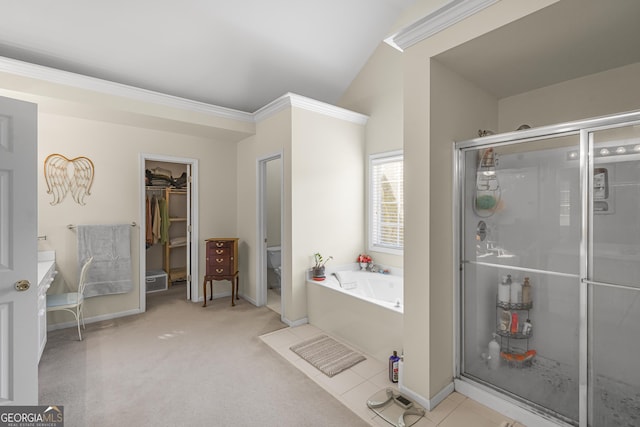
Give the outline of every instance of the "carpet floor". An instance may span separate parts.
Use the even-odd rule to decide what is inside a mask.
[[[228,298],[213,301],[205,307],[184,300],[184,287],[178,286],[167,291],[147,295],[147,313],[87,325],[80,343],[75,327],[51,332],[39,366],[39,400],[41,405],[64,405],[65,427],[86,426],[329,426],[367,426],[364,421],[261,341],[259,336],[285,327],[277,314],[265,307],[258,308],[241,299],[231,308]]]

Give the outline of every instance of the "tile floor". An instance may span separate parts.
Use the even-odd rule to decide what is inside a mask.
[[[269,346],[343,403],[355,413],[375,427],[379,426],[390,427],[388,423],[366,406],[366,401],[374,395],[390,387],[397,389],[397,385],[389,382],[386,364],[370,358],[333,377],[329,378],[289,349],[293,345],[324,332],[310,324],[297,327],[282,329],[259,337]],[[429,412],[413,426],[418,427],[498,427],[503,426],[520,427],[524,426],[500,414],[461,394],[455,392],[450,395],[433,410]]]

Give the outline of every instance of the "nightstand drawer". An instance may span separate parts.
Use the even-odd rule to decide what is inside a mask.
[[[209,270],[208,268],[207,274],[213,276],[227,276],[236,273],[231,271],[232,270],[229,265],[225,265],[223,266],[212,266]]]
[[[208,242],[208,247],[213,248],[221,249],[224,248],[231,248],[233,242],[227,241],[223,241],[213,240]]]

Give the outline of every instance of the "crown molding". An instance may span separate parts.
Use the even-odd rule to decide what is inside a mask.
[[[368,116],[326,103],[289,92],[261,108],[254,113],[255,121],[259,122],[289,107],[295,107],[318,113],[343,120],[363,125],[367,123]]]
[[[3,57],[0,57],[0,71],[21,76],[72,87],[126,98],[174,108],[207,114],[221,118],[247,122],[254,122],[253,114],[192,100],[109,81],[25,62]]]
[[[401,51],[402,51],[430,37],[435,34],[452,26],[466,18],[492,5],[501,0],[453,0],[412,24],[402,29],[384,40],[389,45]]]
[[[260,121],[288,107],[296,107],[301,108],[344,120],[362,124],[367,122],[368,116],[312,99],[291,93],[285,94],[253,113],[245,112],[187,99],[87,76],[3,57],[0,57],[0,72],[11,74],[57,84],[140,101],[213,116],[220,118],[252,123]]]

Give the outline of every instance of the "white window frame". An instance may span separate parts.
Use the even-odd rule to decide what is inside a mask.
[[[373,154],[369,155],[368,184],[368,250],[374,252],[382,252],[397,255],[403,255],[403,246],[391,246],[383,245],[376,241],[374,235],[374,226],[377,222],[374,218],[377,201],[373,199],[376,195],[374,189],[374,169],[377,164],[398,161],[404,161],[402,150],[397,150],[386,152]],[[402,200],[401,204],[404,209],[404,200]],[[404,198],[404,189],[401,194]]]

